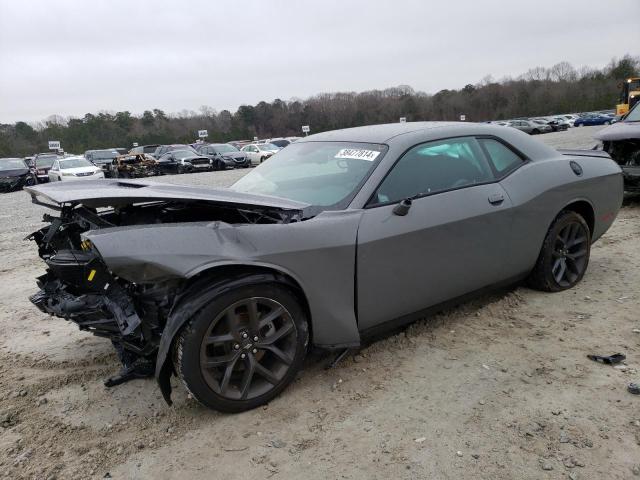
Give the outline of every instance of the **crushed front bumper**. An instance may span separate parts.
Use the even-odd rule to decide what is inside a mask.
[[[45,260],[48,267],[47,273],[36,280],[41,290],[30,297],[30,301],[43,312],[72,321],[82,329],[91,330],[94,334],[115,339],[122,339],[134,335],[140,325],[141,321],[135,310],[132,300],[127,293],[110,274],[98,256],[91,251],[71,250],[62,250]]]

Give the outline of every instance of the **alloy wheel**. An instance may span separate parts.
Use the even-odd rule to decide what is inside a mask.
[[[200,352],[200,367],[202,375],[209,387],[220,396],[233,400],[248,400],[264,394],[279,384],[286,374],[294,360],[298,334],[292,316],[284,306],[272,299],[261,297],[252,297],[235,302],[220,313],[211,323],[202,341]]]
[[[577,222],[572,222],[563,227],[556,237],[552,257],[552,267],[551,271],[554,278],[558,285],[565,287],[573,285],[580,277],[583,274],[587,264],[588,248],[588,243],[589,236],[583,225]]]

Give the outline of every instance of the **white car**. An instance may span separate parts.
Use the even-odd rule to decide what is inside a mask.
[[[257,165],[261,163],[265,160],[269,158],[281,149],[275,145],[268,143],[265,144],[252,144],[244,146],[241,151],[246,153],[247,157],[250,159],[251,165]]]
[[[574,127],[574,123],[576,119],[580,118],[578,115],[574,114],[562,114],[564,115],[560,115],[569,125],[570,127]]]
[[[66,157],[55,160],[48,173],[49,181],[89,180],[96,179],[105,178],[102,168],[98,167],[82,156],[73,156],[71,157]]]

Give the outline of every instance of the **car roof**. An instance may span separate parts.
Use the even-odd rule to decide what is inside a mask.
[[[498,134],[505,127],[491,124],[466,122],[445,122],[435,121],[431,122],[413,122],[373,125],[350,128],[320,133],[304,137],[295,143],[310,141],[345,141],[369,143],[388,143],[397,137],[413,133],[421,132],[436,138],[464,135],[468,134],[470,127],[479,133]]]

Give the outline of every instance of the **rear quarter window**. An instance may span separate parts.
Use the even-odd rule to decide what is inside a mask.
[[[480,138],[479,141],[486,153],[490,161],[496,172],[498,177],[502,177],[522,164],[524,160],[519,154],[498,140],[491,138]]]

